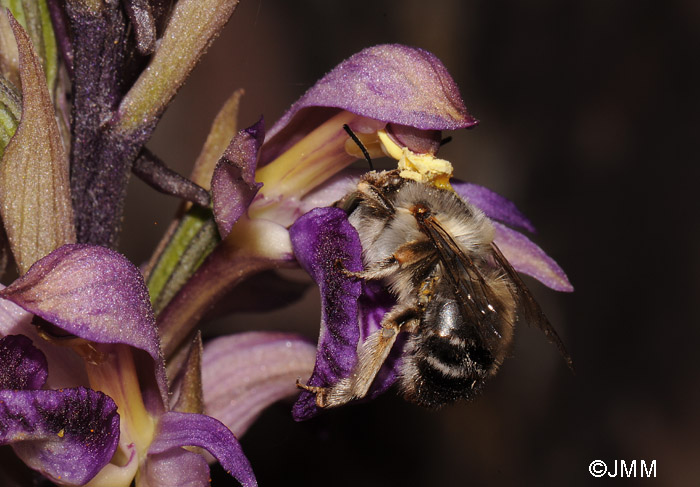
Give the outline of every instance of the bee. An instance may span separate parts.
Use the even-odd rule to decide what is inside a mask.
[[[481,210],[464,200],[451,190],[401,177],[398,170],[365,173],[354,190],[336,204],[348,213],[350,222],[358,232],[363,250],[364,271],[346,274],[366,280],[381,280],[396,298],[396,305],[383,317],[380,329],[369,336],[358,348],[358,359],[351,375],[328,387],[301,386],[316,394],[316,404],[323,408],[335,407],[365,396],[396,341],[399,332],[408,334],[399,371],[398,383],[405,398],[424,407],[436,408],[460,399],[470,399],[479,393],[486,381],[495,375],[510,350],[516,321],[523,321],[540,328],[557,347],[571,366],[571,360],[562,342],[521,279],[494,242],[494,228]]]

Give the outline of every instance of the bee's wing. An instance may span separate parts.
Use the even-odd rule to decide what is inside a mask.
[[[446,277],[449,281],[465,318],[475,322],[475,329],[486,346],[499,346],[503,334],[498,330],[505,326],[514,326],[504,313],[499,313],[501,302],[470,257],[465,254],[450,235],[434,217],[429,216],[418,219],[419,228],[430,238],[436,249]]]
[[[492,242],[493,255],[497,264],[502,267],[515,286],[515,290],[512,294],[518,304],[518,309],[523,316],[523,320],[529,324],[537,326],[545,335],[550,342],[556,346],[568,364],[569,368],[573,370],[573,362],[562,341],[523,281],[502,253],[496,244]]]

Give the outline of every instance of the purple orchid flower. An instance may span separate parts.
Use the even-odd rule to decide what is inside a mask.
[[[441,62],[429,52],[400,45],[390,44],[368,48],[344,61],[308,90],[265,135],[263,120],[237,134],[210,173],[214,212],[219,231],[224,238],[157,317],[166,358],[175,353],[209,309],[232,289],[250,276],[266,270],[296,265],[288,230],[297,218],[313,208],[331,205],[350,190],[357,172],[347,168],[362,155],[342,126],[347,125],[358,135],[373,156],[380,157],[385,155],[376,133],[386,131],[394,139],[413,149],[434,152],[439,145],[441,129],[468,128],[478,123],[467,112],[454,82]]]
[[[181,485],[183,472],[180,461],[197,466],[186,471],[192,485],[206,485],[209,473],[205,460],[200,456],[182,449],[183,446],[200,446],[208,451],[244,486],[257,485],[251,468],[232,432],[215,418],[201,414],[178,412],[172,408],[162,355],[146,288],[139,271],[121,255],[106,248],[81,244],[63,246],[38,261],[20,278],[0,292],[1,297],[18,305],[24,312],[3,300],[2,341],[2,398],[6,407],[1,411],[4,428],[2,442],[11,445],[26,463],[59,484],[81,485],[91,480],[93,485],[129,485],[138,472],[137,485]],[[46,360],[62,347],[68,347],[84,360],[73,374],[87,377],[86,387],[73,388],[54,380],[51,390],[42,389],[54,366],[62,366],[55,358]],[[32,327],[28,313],[42,320],[41,339]],[[35,345],[26,336],[36,336]]]
[[[263,121],[238,133],[215,168],[211,183],[216,221],[224,240],[159,316],[168,355],[203,315],[205,309],[250,275],[269,268],[290,266],[294,258],[316,281],[322,292],[323,316],[315,369],[309,382],[310,386],[327,386],[347,375],[355,362],[357,346],[378,327],[382,316],[393,306],[393,297],[374,283],[356,284],[340,276],[332,264],[340,259],[349,270],[361,263],[359,242],[342,211],[332,208],[309,210],[330,205],[352,190],[357,181],[357,174],[344,169],[361,155],[342,127],[347,123],[374,157],[392,152],[381,139],[383,133],[392,143],[413,152],[434,155],[438,148],[442,129],[469,128],[477,121],[467,113],[456,86],[441,63],[429,52],[397,45],[371,47],[341,63],[306,93],[263,138]],[[526,236],[507,226],[532,231],[534,226],[509,201],[478,185],[453,181],[454,191],[481,209],[493,222],[496,243],[516,270],[531,275],[557,291],[573,290],[562,269]],[[376,380],[370,396],[379,394],[394,382],[401,352],[399,345]],[[312,394],[304,391],[293,412],[297,419],[305,419],[317,413]],[[209,295],[202,300],[202,289],[207,284]]]
[[[14,132],[10,140],[1,139],[0,206],[8,243],[20,277],[0,292],[0,444],[8,444],[27,465],[59,485],[128,486],[209,485],[208,459],[185,446],[205,449],[244,487],[257,482],[237,440],[267,405],[297,392],[294,380],[311,376],[309,384],[323,386],[341,379],[353,368],[357,346],[378,327],[383,315],[393,306],[393,297],[375,284],[346,279],[334,264],[339,258],[348,270],[360,270],[362,248],[343,211],[330,207],[356,184],[358,174],[347,167],[362,155],[342,126],[348,125],[374,158],[391,152],[387,142],[414,153],[435,156],[443,131],[470,127],[478,123],[467,111],[455,84],[440,61],[427,51],[399,45],[374,46],[350,57],[322,78],[266,134],[263,120],[237,133],[227,121],[241,96],[235,93],[219,117],[189,180],[171,172],[144,146],[170,99],[235,7],[237,0],[180,0],[169,10],[167,2],[57,2],[48,0],[51,22],[40,11],[23,13],[35,23],[31,35],[4,11],[19,53],[17,66],[0,66],[0,114]],[[273,271],[302,265],[321,287],[323,302],[322,328],[318,348],[291,334],[252,332],[216,338],[204,344],[196,330],[202,320],[220,308],[258,307],[261,293],[241,304],[227,298],[232,288],[279,290],[278,306],[300,295],[300,287],[279,279]],[[193,202],[157,257],[141,271],[108,246],[116,245],[129,171],[139,175],[157,189]],[[562,291],[571,287],[561,269],[525,236],[494,221],[497,242],[514,267]],[[455,190],[494,219],[516,228],[532,229],[530,223],[509,202],[481,187],[453,182]],[[395,365],[401,360],[399,345],[376,380],[370,397],[385,390],[396,380]],[[296,419],[306,419],[317,412],[306,392],[293,408]],[[56,44],[71,80],[57,76]],[[72,109],[66,100],[67,84],[71,85]],[[45,58],[37,56],[33,47],[42,44]],[[55,114],[71,131],[60,130]]]

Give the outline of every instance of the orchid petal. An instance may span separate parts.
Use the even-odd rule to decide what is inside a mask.
[[[307,194],[299,203],[298,216],[300,216],[315,208],[318,208],[331,206],[356,188],[360,178],[366,170],[349,168],[339,173],[327,181],[317,189]]]
[[[50,389],[76,387],[87,383],[88,379],[85,371],[83,359],[68,347],[56,346],[48,342],[41,337],[32,322],[33,315],[7,299],[0,299],[0,336],[19,334],[27,336],[44,355],[48,362],[48,368],[52,371],[45,386]],[[5,288],[1,284],[0,290]]]
[[[368,48],[348,58],[327,74],[303,95],[273,127],[268,134],[268,139],[273,145],[278,142],[272,140],[282,132],[296,132],[289,124],[302,109],[313,107],[332,107],[342,109],[375,120],[403,125],[425,130],[436,130],[466,128],[477,124],[476,120],[467,112],[456,85],[444,66],[434,55],[424,50],[396,44],[386,44]]]
[[[119,454],[122,459],[118,465],[110,462],[103,467],[92,479],[88,485],[91,487],[106,486],[130,486],[139,468],[139,456],[136,446],[132,443],[126,444],[122,443],[119,448]]]
[[[167,404],[167,390],[163,360],[160,349],[158,336],[147,290],[139,270],[120,254],[107,248],[80,244],[74,244],[61,247],[33,265],[26,274],[0,292],[0,296],[10,300],[27,310],[72,334],[97,343],[118,343],[128,345],[147,352],[154,361],[156,377],[164,404]]]
[[[210,471],[208,463],[202,455],[179,448],[174,448],[161,453],[148,455],[148,459],[145,463],[145,469],[135,487],[156,487],[160,486],[177,487],[210,487]]]
[[[514,203],[494,192],[484,187],[474,184],[455,180],[451,180],[451,184],[457,194],[463,199],[467,201],[483,211],[485,215],[491,219],[500,221],[516,228],[524,229],[534,233],[535,229],[531,222],[518,210]]]
[[[356,351],[360,336],[358,321],[358,300],[362,287],[359,280],[347,276],[342,272],[342,268],[355,272],[362,270],[361,246],[357,232],[350,224],[344,211],[338,208],[318,208],[299,218],[289,230],[295,255],[300,264],[318,284],[322,299],[321,329],[318,343],[316,365],[307,385],[316,386],[329,386],[350,373],[356,361]],[[296,420],[308,419],[318,413],[314,395],[307,391],[303,391],[293,410],[293,415]]]
[[[169,411],[160,418],[158,432],[149,450],[149,455],[160,454],[175,448],[185,446],[195,446],[203,448],[213,455],[227,472],[235,478],[245,487],[253,487],[257,485],[252,469],[235,436],[225,425],[212,417],[199,414],[183,413]]]
[[[119,417],[116,404],[107,396],[102,393],[83,388],[58,390],[20,391],[0,390],[0,444],[11,444],[19,457],[30,467],[41,472],[55,482],[81,485],[90,480],[110,461],[117,447],[119,436]]]
[[[63,147],[56,122],[52,103],[39,59],[34,52],[28,34],[10,14],[9,21],[18,44],[23,98],[22,117],[15,134],[5,149],[0,170],[0,207],[11,248],[20,272],[24,273],[34,262],[61,245],[76,241],[68,178],[68,158]]]
[[[41,351],[32,345],[32,340],[22,335],[11,335],[0,338],[0,390],[19,390],[40,389],[44,384],[48,375],[48,368],[47,359]]]
[[[214,215],[222,238],[226,237],[237,220],[247,209],[262,184],[255,181],[255,169],[257,162],[258,154],[264,138],[264,122],[262,117],[256,124],[239,132],[233,139],[216,166],[211,183]]]
[[[515,270],[533,277],[552,289],[564,292],[572,292],[573,288],[566,275],[559,265],[538,246],[522,234],[497,222],[491,222],[495,230],[494,241]]]
[[[250,332],[217,338],[206,344],[202,361],[202,379],[206,413],[225,423],[236,436],[241,436],[264,409],[271,404],[285,397],[298,394],[298,389],[295,384],[296,379],[306,380],[311,374],[316,354],[316,347],[296,335],[265,332]]]

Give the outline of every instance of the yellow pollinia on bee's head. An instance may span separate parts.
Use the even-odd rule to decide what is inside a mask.
[[[453,191],[449,181],[452,176],[453,168],[450,162],[446,160],[437,158],[431,154],[421,154],[415,153],[406,147],[402,147],[397,144],[391,138],[384,130],[380,130],[377,134],[384,152],[398,161],[398,167],[401,177],[423,183],[430,184],[436,187]]]

